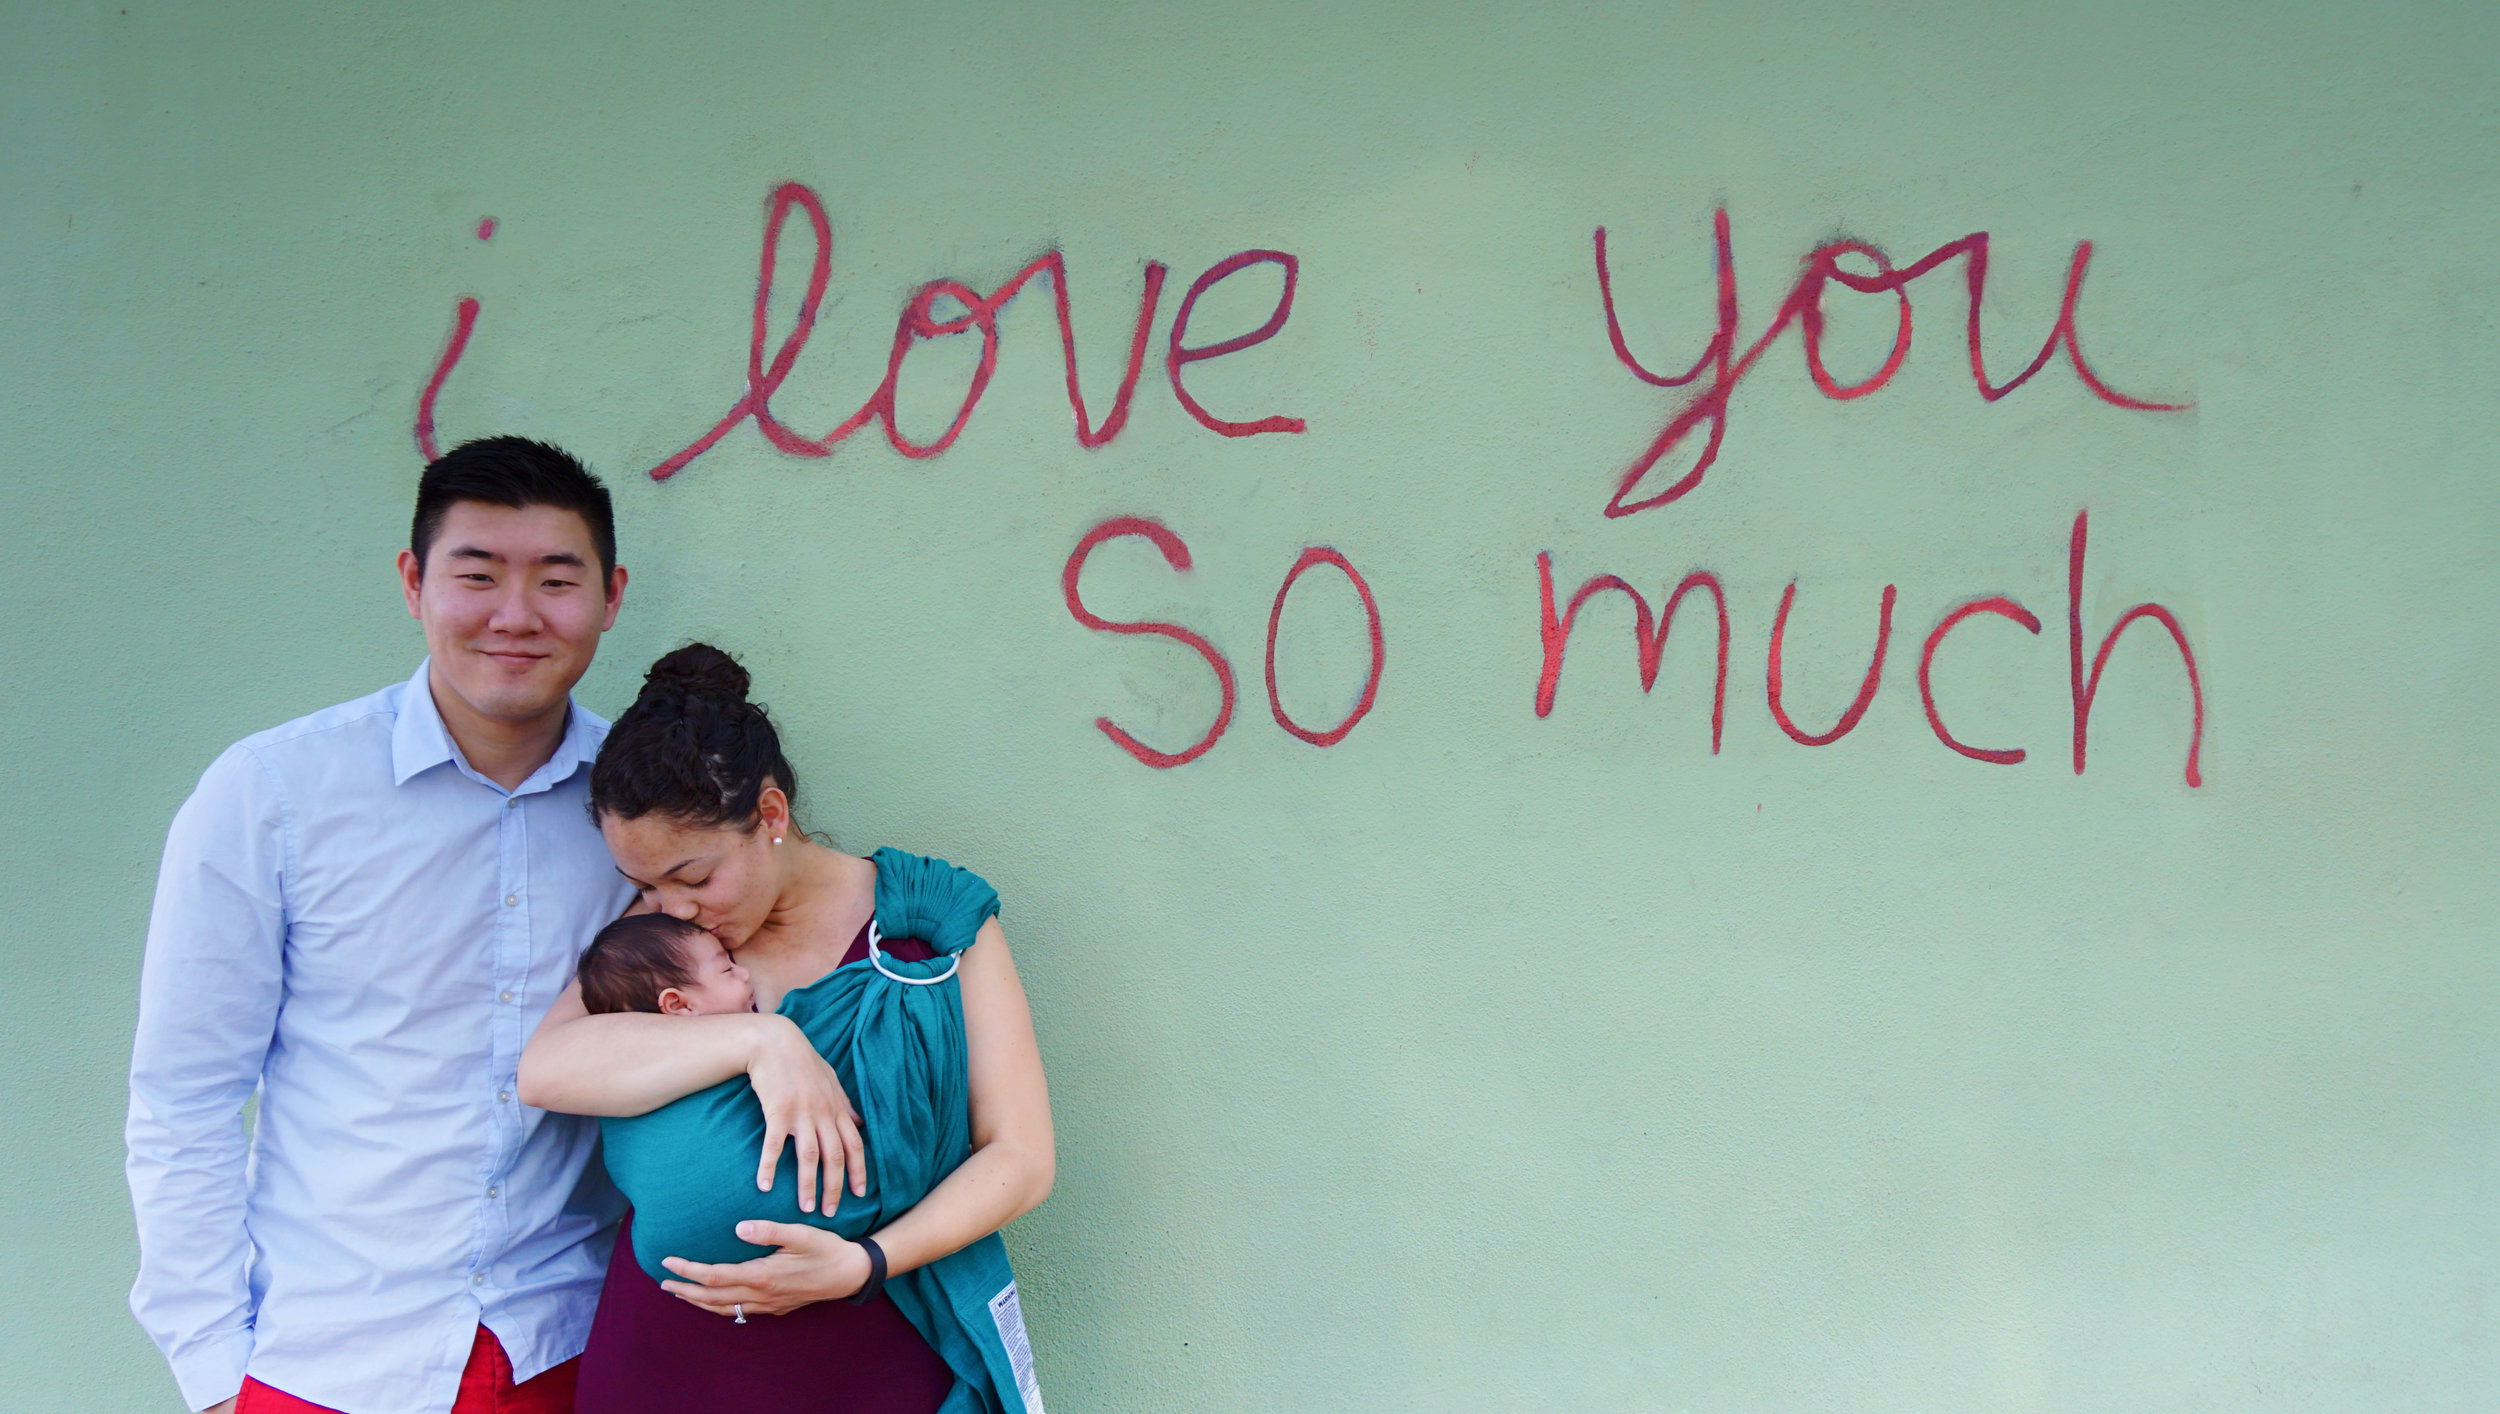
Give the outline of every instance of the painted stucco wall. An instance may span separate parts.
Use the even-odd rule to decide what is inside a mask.
[[[0,1007],[1,1406],[170,1411],[173,1387],[121,1304],[135,1263],[118,1137],[142,925],[163,827],[202,767],[232,738],[402,677],[422,647],[389,579],[418,463],[413,424],[465,296],[479,314],[433,408],[440,438],[526,432],[574,447],[615,486],[631,594],[582,698],[613,713],[654,654],[699,635],[746,655],[836,840],[944,853],[999,884],[1050,1064],[1062,1157],[1057,1196],[1011,1232],[1053,1410],[2468,1410],[2500,1388],[2500,958],[2494,958],[2500,389],[2500,13],[2485,5],[888,5],[174,6],[135,0],[0,15],[0,718],[9,1004]],[[1099,426],[1121,379],[1148,261],[1168,265],[1125,427],[1078,445],[1046,276],[998,310],[995,376],[951,448],[907,459],[873,422],[820,460],[779,451],[748,416],[664,483],[645,476],[740,406],[767,201],[786,182],[821,200],[834,238],[821,320],[769,404],[795,436],[819,437],[870,397],[912,291],[941,278],[987,293],[1052,248],[1064,254],[1084,399]],[[1671,375],[1708,350],[1718,210],[1727,211],[1743,354],[1827,242],[1879,247],[1895,265],[1987,231],[1983,351],[1999,384],[2042,347],[2082,241],[2092,246],[2073,321],[2100,397],[2064,350],[2001,401],[1979,395],[1965,345],[1967,251],[1908,285],[1915,337],[1887,385],[1850,401],[1817,391],[1793,322],[1729,394],[1719,456],[1685,495],[1609,518],[1619,477],[1701,390],[1644,384],[1610,347],[1591,240],[1602,225],[1626,350]],[[1265,667],[1278,583],[1308,545],[1340,550],[1376,599],[1384,656],[1373,708],[1331,747],[1279,727]],[[1173,395],[1170,326],[1192,281],[1248,249],[1298,261],[1291,314],[1270,340],[1184,368],[1212,420],[1302,419],[1304,431],[1218,436]],[[1298,580],[1275,636],[1276,701],[1314,732],[1355,707],[1370,656],[1362,601],[1327,565]],[[1618,574],[1655,606],[1695,569],[1724,586],[1731,628],[1723,742],[1712,752],[1709,592],[1688,593],[1646,696],[1624,594],[1588,599],[1542,717],[1539,554],[1559,597]],[[1238,691],[1228,730],[1186,766],[1141,765],[1095,719],[1177,754],[1218,714],[1216,675],[1180,640],[1087,629],[1061,584],[1080,538],[1118,516],[1156,520],[1188,546],[1186,574],[1134,535],[1095,548],[1077,591],[1101,619],[1181,624],[1223,656]],[[903,435],[936,438],[978,363],[979,329],[912,350],[894,396]],[[1836,386],[1883,367],[1895,301],[1831,285],[1823,347]],[[2075,774],[2069,610],[2086,658],[2137,603],[2166,608],[2195,654],[2201,714],[2169,633],[2142,617],[2110,653]],[[1765,699],[1772,621],[1791,582],[1782,701],[1800,736],[1830,731],[1862,682],[1886,586],[1898,596],[1877,694],[1845,737],[1800,745]],[[1200,296],[1187,346],[1252,331],[1281,290],[1268,261]],[[1955,606],[2000,595],[2038,619],[1970,618],[1933,655],[1931,693],[1948,731],[2019,764],[1956,755],[1922,706],[1921,649]],[[814,247],[802,208],[783,227],[767,355],[793,326]],[[1631,488],[1630,503],[1671,490],[1706,428]],[[2070,603],[2071,532],[2088,510],[2089,550]]]

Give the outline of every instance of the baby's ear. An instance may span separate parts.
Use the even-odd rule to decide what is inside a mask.
[[[657,998],[658,1010],[665,1015],[691,1015],[695,1013],[694,1005],[679,988],[671,986],[662,990]]]

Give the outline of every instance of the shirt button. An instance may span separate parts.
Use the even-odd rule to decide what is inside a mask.
[[[508,797],[506,809],[516,809],[520,807],[522,802],[518,796]]]
[[[471,1283],[474,1286],[482,1286],[485,1281],[485,1277],[483,1273],[472,1274]]]
[[[499,1188],[491,1185],[486,1191],[486,1196],[490,1199],[494,1199],[499,1197]]]
[[[519,901],[517,894],[507,894],[504,898],[503,902],[506,907],[516,907]]]
[[[508,1089],[497,1092],[497,1101],[508,1103],[511,1098],[511,1093]]]
[[[514,998],[514,993],[508,990],[500,993],[499,1000],[504,1003],[511,1003]]]

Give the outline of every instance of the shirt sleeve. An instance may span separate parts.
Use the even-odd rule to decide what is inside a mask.
[[[140,1261],[130,1309],[165,1356],[188,1407],[201,1410],[238,1392],[253,1345],[246,1204],[246,1137],[240,1112],[259,1080],[283,994],[287,820],[280,784],[251,749],[238,744],[212,764],[173,821],[160,868],[146,943],[126,1121],[126,1173],[136,1216]]]

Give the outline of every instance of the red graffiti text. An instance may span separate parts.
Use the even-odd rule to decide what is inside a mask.
[[[1601,574],[1584,582],[1559,614],[1551,554],[1539,554],[1536,565],[1541,613],[1542,668],[1533,703],[1537,717],[1551,714],[1574,617],[1594,594],[1617,591],[1633,600],[1636,650],[1643,692],[1653,688],[1677,603],[1692,589],[1708,588],[1719,609],[1718,656],[1711,719],[1712,752],[1718,751],[1728,677],[1728,602],[1717,574],[1698,569],[1685,576],[1656,615],[1638,590],[1617,575]],[[2141,619],[2164,627],[2179,652],[2189,693],[2191,722],[2182,776],[2190,788],[2203,784],[2200,760],[2205,711],[2199,662],[2174,611],[2158,603],[2140,603],[2122,613],[2101,637],[2086,672],[2082,591],[2089,515],[2079,512],[2070,529],[2067,579],[2073,771],[2084,773],[2090,716],[2103,673],[2123,631]],[[1880,692],[1897,593],[1894,585],[1883,587],[1870,661],[1856,694],[1830,729],[1814,733],[1799,726],[1789,713],[1783,695],[1784,639],[1798,587],[1793,581],[1782,591],[1766,648],[1765,703],[1774,722],[1790,739],[1809,747],[1831,746],[1857,727]],[[1983,614],[2009,618],[2036,636],[2041,627],[2038,617],[2013,599],[1993,596],[1967,601],[1950,610],[1927,636],[1916,673],[1925,719],[1939,742],[1966,758],[2008,766],[2027,759],[2023,748],[1979,748],[1960,741],[1946,727],[1932,684],[1932,662],[1945,637],[1968,619]]]
[[[1851,400],[1875,393],[1899,371],[1911,347],[1914,320],[1907,285],[1950,260],[1963,259],[1967,298],[1965,332],[1971,373],[1984,400],[1994,402],[2028,381],[2063,347],[2079,380],[2102,402],[2136,411],[2179,411],[2188,405],[2135,398],[2110,388],[2092,369],[2081,350],[2075,312],[2094,247],[2086,240],[2075,247],[2057,317],[2037,356],[2003,384],[1990,381],[1983,356],[1980,312],[1988,265],[1989,235],[1983,231],[1954,240],[1898,270],[1876,246],[1849,239],[1816,247],[1764,332],[1738,352],[1739,306],[1728,213],[1715,212],[1716,327],[1700,355],[1683,373],[1669,375],[1650,370],[1630,351],[1617,318],[1603,226],[1593,236],[1597,282],[1609,339],[1616,357],[1642,382],[1659,387],[1683,387],[1709,375],[1699,394],[1682,407],[1622,473],[1604,515],[1617,518],[1671,504],[1698,487],[1718,457],[1725,436],[1730,398],[1757,361],[1792,323],[1800,327],[1806,368],[1817,387],[1832,399]],[[1862,293],[1891,293],[1898,303],[1894,339],[1886,362],[1868,379],[1842,385],[1827,371],[1822,354],[1824,292],[1832,281]],[[1698,430],[1707,428],[1702,444],[1682,474],[1661,490],[1646,486],[1656,465]],[[1873,267],[1871,274],[1841,268],[1843,257],[1858,257]]]
[[[1266,683],[1273,718],[1287,733],[1322,749],[1342,742],[1374,707],[1385,666],[1385,638],[1377,601],[1364,577],[1342,553],[1329,546],[1305,547],[1279,586],[1271,611],[1266,638]],[[1356,591],[1366,613],[1370,666],[1358,701],[1341,721],[1323,731],[1298,724],[1284,709],[1278,687],[1277,651],[1286,601],[1296,579],[1322,563],[1341,572]],[[1228,659],[1206,637],[1174,623],[1109,621],[1084,606],[1078,583],[1087,557],[1103,542],[1129,535],[1149,539],[1175,571],[1188,572],[1193,564],[1184,540],[1160,522],[1134,515],[1108,519],[1085,533],[1062,568],[1062,593],[1070,614],[1088,629],[1112,633],[1161,635],[1185,645],[1204,659],[1215,675],[1221,697],[1213,723],[1196,743],[1174,754],[1148,746],[1105,717],[1096,719],[1098,729],[1125,752],[1150,767],[1166,769],[1188,763],[1211,749],[1229,727],[1235,706],[1235,678]]]
[[[854,413],[822,435],[808,436],[787,426],[770,406],[813,334],[832,280],[832,230],[822,199],[811,188],[796,182],[777,187],[768,203],[747,347],[743,393],[712,426],[648,471],[664,481],[703,454],[748,420],[775,448],[788,455],[819,459],[871,421],[879,425],[889,445],[908,458],[930,458],[945,452],[962,432],[996,371],[1001,344],[999,312],[1035,277],[1047,275],[1053,292],[1068,394],[1079,444],[1094,449],[1112,441],[1125,425],[1143,369],[1155,312],[1168,268],[1159,261],[1146,264],[1124,372],[1104,419],[1096,426],[1081,390],[1064,257],[1052,248],[986,294],[953,278],[929,281],[912,294],[897,320],[881,381]],[[1280,415],[1230,421],[1209,411],[1184,387],[1184,367],[1239,352],[1276,336],[1291,314],[1300,262],[1283,251],[1253,249],[1224,258],[1189,285],[1173,322],[1164,364],[1175,399],[1198,424],[1227,438],[1305,431],[1304,420]],[[982,342],[980,358],[948,427],[931,442],[914,442],[897,426],[895,400],[905,358],[922,342],[975,331]],[[1214,284],[1257,264],[1277,264],[1284,276],[1283,289],[1267,322],[1247,333],[1194,348],[1184,342],[1197,299]],[[806,284],[791,327],[774,346],[768,316],[777,280],[783,231],[794,210],[804,216],[813,242]],[[437,395],[465,350],[479,313],[479,301],[466,296],[458,302],[453,332],[420,398],[415,434],[420,452],[430,460],[437,455],[434,414]],[[942,316],[941,303],[957,311]]]

